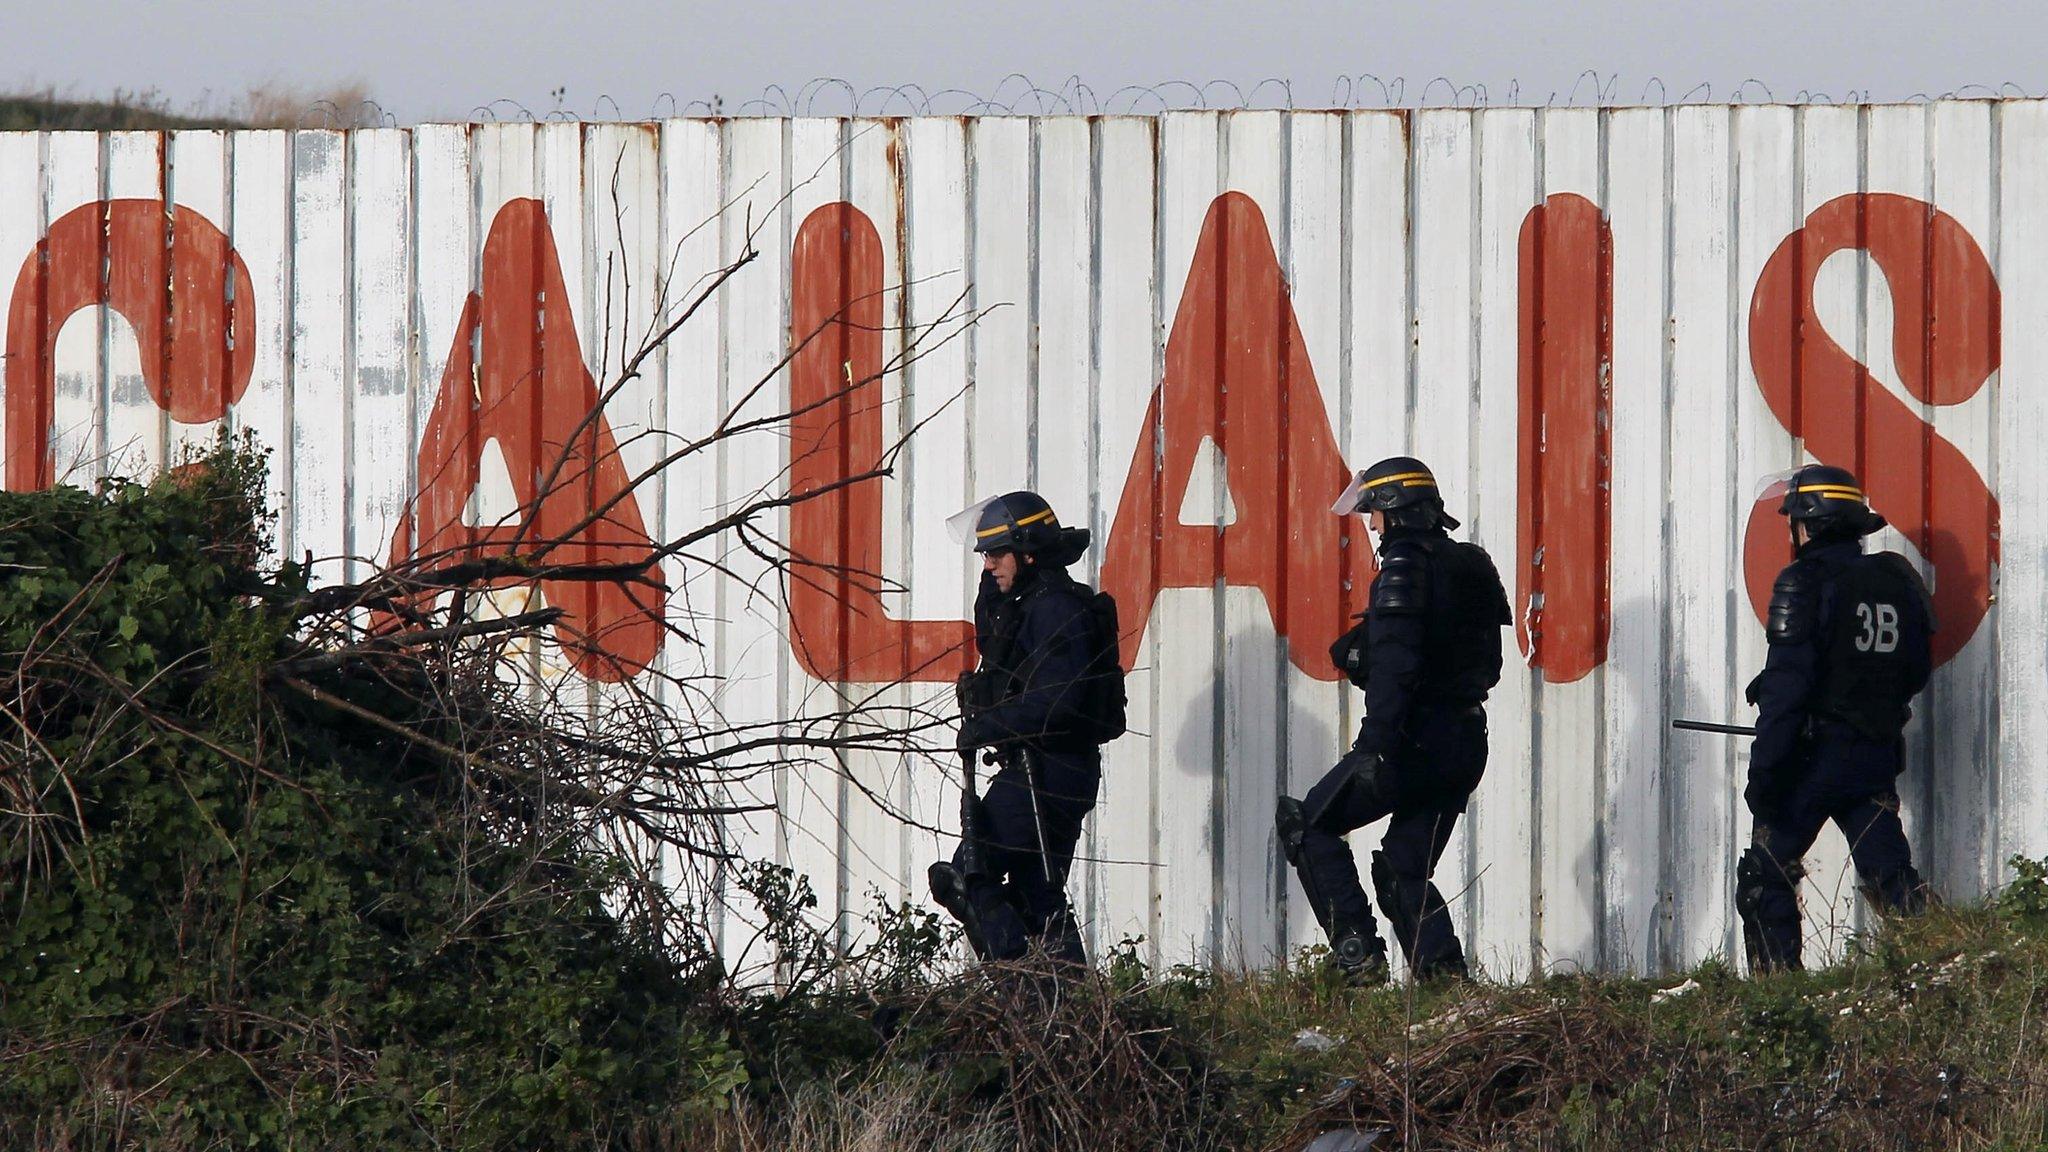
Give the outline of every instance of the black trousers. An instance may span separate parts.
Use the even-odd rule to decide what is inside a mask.
[[[1773,825],[1757,824],[1750,850],[1738,871],[1738,911],[1743,915],[1752,966],[1764,968],[1799,967],[1802,938],[1797,882],[1805,874],[1801,860],[1814,843],[1823,825],[1831,820],[1844,835],[1865,894],[1881,912],[1917,911],[1925,899],[1899,815],[1899,797],[1889,788],[1879,792],[1856,795],[1828,795],[1824,789],[1814,789],[1827,797],[1825,803],[1797,803]]]
[[[1373,868],[1376,893],[1411,967],[1421,974],[1452,965],[1462,968],[1463,958],[1445,903],[1430,879],[1485,768],[1488,736],[1481,708],[1422,708],[1410,719],[1411,740],[1381,760],[1379,787],[1365,787],[1356,775],[1362,752],[1350,752],[1310,790],[1302,805],[1308,821],[1296,869],[1321,924],[1332,936],[1352,927],[1378,938],[1355,859],[1343,835],[1384,818],[1389,820]]]
[[[1021,958],[1034,943],[1055,957],[1086,964],[1077,921],[1064,888],[1085,818],[1095,805],[1100,785],[1100,753],[1097,748],[1079,752],[1033,752],[1013,754],[990,781],[981,802],[984,829],[982,873],[967,877],[968,898],[973,904],[992,960]],[[956,852],[955,866],[964,863]]]

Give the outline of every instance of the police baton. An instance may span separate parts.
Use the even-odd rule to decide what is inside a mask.
[[[962,875],[972,876],[984,874],[980,809],[976,783],[976,770],[977,752],[971,749],[961,753],[963,776],[960,817],[961,841],[960,856]]]
[[[961,871],[964,876],[982,875],[986,871],[983,856],[983,824],[976,780],[979,750],[970,748],[960,752],[963,780],[960,804]],[[962,673],[956,680],[956,700],[963,711],[962,723],[973,704],[972,673]]]
[[[1672,729],[1753,737],[1757,734],[1755,727],[1685,719],[1675,719],[1671,721]]]

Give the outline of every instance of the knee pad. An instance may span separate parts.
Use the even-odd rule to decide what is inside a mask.
[[[1801,968],[1800,931],[1796,902],[1796,883],[1804,874],[1803,866],[1796,862],[1784,866],[1761,848],[1751,847],[1738,859],[1735,903],[1741,926],[1745,953],[1753,973]]]
[[[1283,795],[1277,802],[1275,820],[1277,837],[1284,856],[1290,864],[1299,867],[1302,848],[1307,828],[1307,822],[1302,801]]]
[[[1738,861],[1736,877],[1736,902],[1738,911],[1753,912],[1760,907],[1765,896],[1775,891],[1796,893],[1796,884],[1804,875],[1803,865],[1798,862],[1782,865],[1761,848],[1752,847],[1744,851]]]

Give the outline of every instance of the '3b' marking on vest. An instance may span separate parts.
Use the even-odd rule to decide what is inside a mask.
[[[1859,602],[1856,607],[1860,630],[1854,642],[1858,651],[1888,654],[1897,650],[1899,640],[1898,613],[1894,604],[1883,602]]]

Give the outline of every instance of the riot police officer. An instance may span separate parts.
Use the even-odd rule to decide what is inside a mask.
[[[1934,617],[1926,586],[1904,557],[1892,552],[1863,553],[1862,538],[1885,526],[1850,471],[1812,464],[1790,475],[1779,511],[1787,517],[1796,559],[1775,578],[1766,626],[1768,652],[1765,666],[1746,691],[1759,713],[1744,796],[1755,818],[1753,844],[1738,861],[1736,899],[1749,963],[1756,972],[1800,967],[1801,932],[1796,886],[1803,873],[1801,859],[1827,820],[1834,821],[1848,841],[1863,893],[1880,912],[1917,913],[1928,898],[1902,829],[1894,780],[1903,767],[1902,736],[1911,700],[1929,680]]]
[[[1087,961],[1064,886],[1084,819],[1096,803],[1101,769],[1100,745],[1123,730],[1122,674],[1115,664],[1116,633],[1112,601],[1073,580],[1066,570],[1090,544],[1088,530],[1062,527],[1049,503],[1035,493],[1020,490],[983,502],[952,518],[982,559],[983,573],[974,611],[980,668],[966,681],[957,747],[970,758],[978,751],[1000,768],[977,804],[972,799],[962,844],[951,860],[932,864],[928,876],[935,899],[961,922],[979,954],[998,961],[1019,958],[1034,944],[1057,959],[1083,965]]]
[[[1415,977],[1464,976],[1467,966],[1442,896],[1430,877],[1485,767],[1488,737],[1482,704],[1501,675],[1501,628],[1512,621],[1501,579],[1485,550],[1447,535],[1460,524],[1445,511],[1435,478],[1422,462],[1406,456],[1382,460],[1356,476],[1333,509],[1340,514],[1364,512],[1379,540],[1379,566],[1362,624],[1341,638],[1331,651],[1341,670],[1365,690],[1366,708],[1354,745],[1302,800],[1281,799],[1277,816],[1277,835],[1330,942],[1333,962],[1354,982],[1384,979],[1387,956],[1344,834],[1385,817],[1390,822],[1370,866],[1375,892]]]

